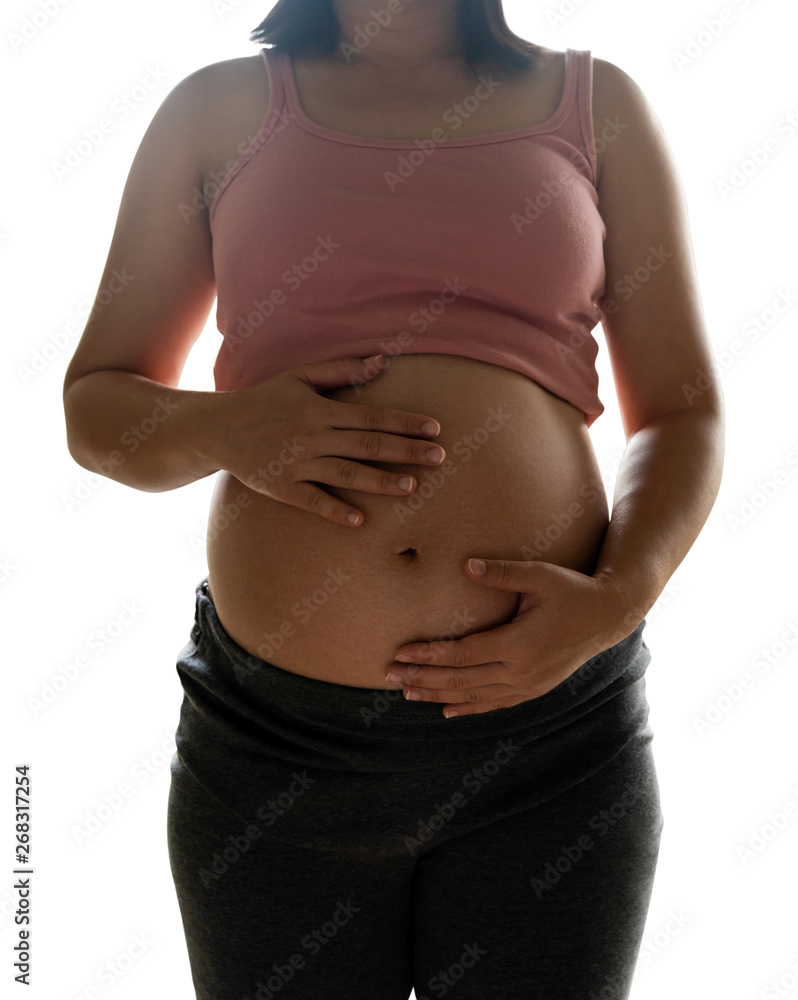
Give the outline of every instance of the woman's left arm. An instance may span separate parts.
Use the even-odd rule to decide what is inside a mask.
[[[718,494],[723,468],[725,428],[724,403],[702,310],[684,195],[673,156],[659,121],[638,85],[616,65],[594,58],[594,120],[613,122],[612,139],[603,151],[598,182],[599,208],[607,230],[604,251],[607,291],[601,300],[602,318],[627,444],[617,477],[610,523],[592,577],[548,563],[485,559],[488,572],[478,577],[467,563],[465,570],[473,581],[523,594],[516,618],[506,625],[449,642],[413,643],[397,649],[420,668],[395,663],[390,669],[425,700],[445,702],[445,714],[469,714],[512,705],[548,692],[591,657],[620,641],[642,621],[699,535]]]
[[[593,577],[615,583],[626,609],[618,626],[618,641],[636,626],[647,613],[699,535],[718,494],[723,470],[725,429],[724,404],[702,310],[684,194],[671,150],[659,121],[639,86],[614,64],[594,58],[594,116],[628,125],[604,151],[598,185],[599,207],[607,229],[605,245],[606,289],[603,324],[627,441],[615,488],[611,520]],[[620,291],[625,301],[611,302],[612,290]]]

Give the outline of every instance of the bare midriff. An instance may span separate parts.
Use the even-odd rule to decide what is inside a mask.
[[[465,563],[470,557],[513,560],[538,559],[592,575],[609,521],[607,498],[583,412],[520,373],[468,358],[443,355],[406,354],[387,358],[384,370],[364,386],[340,388],[323,393],[332,400],[379,405],[434,417],[442,429],[435,440],[447,453],[441,467],[372,462],[363,463],[416,478],[417,488],[405,497],[361,492],[319,484],[329,493],[358,507],[366,518],[360,526],[349,528],[255,492],[226,471],[219,472],[211,506],[207,550],[210,594],[226,632],[244,650],[285,670],[337,684],[382,689],[397,687],[384,679],[400,646],[410,642],[460,638],[513,620],[521,594],[483,586],[469,578]]]
[[[346,527],[257,493],[226,471],[219,472],[210,512],[207,552],[210,593],[229,637],[249,652],[285,670],[342,685],[386,689],[398,687],[384,680],[399,647],[410,642],[456,638],[495,627],[514,618],[521,595],[476,584],[465,570],[467,558],[539,559],[592,574],[609,522],[608,503],[583,412],[520,373],[461,356],[402,354],[387,358],[383,371],[364,386],[325,391],[326,398],[355,403],[368,402],[435,418],[442,428],[435,440],[447,453],[442,467],[366,462],[396,474],[411,473],[419,485],[407,498],[318,485],[361,510],[366,518],[359,527]],[[403,100],[372,82],[364,86],[339,59],[292,56],[302,106],[311,119],[330,129],[366,136],[428,135],[447,103],[443,81],[425,101],[417,90]],[[233,86],[227,84],[206,137],[205,176],[213,177],[239,154],[241,135],[254,135],[265,114],[269,85],[259,56],[229,62]],[[546,121],[557,108],[564,85],[564,54],[544,49],[541,63],[532,73],[504,83],[488,107],[464,124],[458,136],[492,133]],[[464,77],[452,78],[451,96],[462,97]]]

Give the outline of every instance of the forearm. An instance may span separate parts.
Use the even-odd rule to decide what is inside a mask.
[[[615,642],[633,630],[646,615],[697,538],[716,500],[722,477],[725,435],[723,414],[704,409],[686,409],[668,415],[638,431],[630,438],[620,466],[616,483],[611,519],[593,576],[614,582],[619,601],[617,620],[607,624]]]
[[[181,487],[219,471],[208,457],[207,448],[212,425],[212,409],[217,393],[180,390],[131,372],[107,370],[87,375],[71,384],[63,397],[69,452],[79,465],[122,484],[147,492],[163,492]]]

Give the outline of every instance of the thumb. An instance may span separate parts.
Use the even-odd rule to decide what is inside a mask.
[[[347,358],[305,363],[289,371],[295,376],[300,378],[314,389],[324,391],[345,386],[358,386],[365,385],[383,371],[386,359],[384,355],[376,355],[369,358]]]
[[[524,561],[480,559],[469,559],[466,564],[467,571],[473,580],[488,586],[515,592],[520,598],[515,611],[515,617],[539,605],[545,583],[540,565],[534,561]],[[484,566],[484,572],[475,572],[481,562]]]
[[[539,574],[535,562],[494,559],[469,559],[466,564],[467,571],[473,580],[496,588],[519,592],[529,592],[535,589]]]

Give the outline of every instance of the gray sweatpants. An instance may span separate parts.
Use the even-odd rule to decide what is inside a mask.
[[[446,720],[438,703],[405,701],[400,691],[340,686],[291,673],[249,654],[225,632],[203,579],[196,587],[195,621],[189,640],[178,655],[177,668],[184,694],[172,763],[167,822],[169,852],[197,1000],[407,1000],[413,988],[419,1000],[624,1000],[628,998],[653,886],[663,824],[643,677],[651,657],[643,638],[644,622],[620,643],[589,661],[549,693],[513,707]]]

